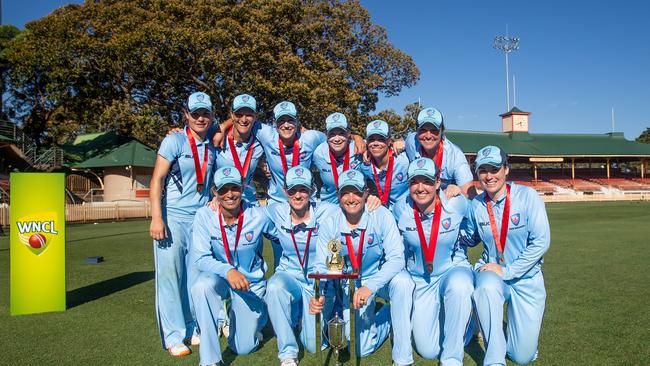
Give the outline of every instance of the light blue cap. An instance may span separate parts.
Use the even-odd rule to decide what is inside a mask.
[[[374,120],[367,124],[366,133],[366,139],[373,135],[379,135],[385,138],[389,138],[389,127],[386,121],[380,120]]]
[[[256,112],[256,101],[254,97],[250,95],[246,94],[242,94],[237,96],[236,96],[234,100],[233,101],[233,109],[232,107],[233,112],[235,112],[240,109],[243,108],[249,108],[254,112]]]
[[[190,95],[187,102],[187,107],[189,112],[192,113],[199,109],[206,109],[212,112],[212,105],[210,97],[206,93],[200,92],[195,92]]]
[[[504,165],[508,165],[508,158],[506,153],[498,147],[490,145],[482,148],[477,152],[475,163],[475,171],[478,172],[480,166],[485,165],[490,165],[499,168]]]
[[[224,186],[228,184],[234,184],[240,186],[242,185],[242,178],[240,173],[235,167],[231,166],[225,166],[218,169],[217,170],[214,175],[214,183],[218,191]]]
[[[347,130],[348,130],[348,124],[347,119],[345,115],[339,112],[337,112],[330,114],[326,119],[326,131],[328,132],[335,128],[341,128]]]
[[[352,169],[343,172],[339,175],[338,180],[338,189],[341,190],[346,187],[351,186],[355,188],[359,191],[364,191],[366,187],[364,175],[359,171]]]
[[[417,119],[417,127],[418,129],[424,125],[428,123],[432,124],[438,129],[440,129],[443,123],[443,117],[441,113],[436,109],[432,107],[428,107],[419,112]]]
[[[408,169],[408,177],[409,181],[415,177],[422,176],[430,179],[435,182],[438,177],[438,169],[436,165],[432,159],[428,158],[418,158],[410,163]]]
[[[274,116],[274,120],[276,121],[284,116],[288,116],[292,118],[297,119],[297,110],[295,106],[292,102],[286,101],[282,101],[284,102],[279,103],[275,106],[273,110]]]
[[[301,166],[295,166],[288,170],[285,177],[285,186],[287,189],[291,189],[297,186],[304,186],[310,189],[312,188],[312,177],[311,173],[309,169]]]

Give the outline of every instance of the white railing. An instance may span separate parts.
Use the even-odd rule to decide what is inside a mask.
[[[119,201],[117,202],[101,202],[78,204],[66,204],[66,222],[85,222],[101,220],[120,220],[134,218],[148,218],[151,214],[151,209],[148,201]]]

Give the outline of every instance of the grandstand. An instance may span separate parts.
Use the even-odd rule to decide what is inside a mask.
[[[510,177],[514,182],[534,188],[544,197],[557,196],[547,200],[581,200],[587,196],[591,199],[623,199],[627,198],[646,199],[650,196],[650,179],[646,178],[647,162],[650,157],[650,145],[626,140],[622,133],[590,134],[532,134],[528,132],[530,113],[522,111],[515,107],[507,113],[502,114],[502,132],[446,131],[446,135],[464,151],[470,163],[474,162],[477,150],[487,145],[497,145],[509,154],[512,167]]]

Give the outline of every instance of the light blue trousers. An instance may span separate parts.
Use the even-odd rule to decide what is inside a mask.
[[[155,268],[156,304],[157,318],[163,347],[167,349],[183,342],[185,338],[192,336],[196,331],[193,305],[189,296],[188,283],[192,283],[198,274],[196,270],[187,266],[188,253],[188,247],[192,237],[192,219],[181,219],[167,216],[166,220],[167,230],[167,239],[160,241],[153,240]]]
[[[486,352],[483,365],[506,365],[505,357],[507,353],[512,360],[519,364],[526,364],[536,359],[539,335],[545,307],[546,294],[543,276],[541,271],[532,277],[513,281],[503,281],[500,276],[491,271],[477,272],[475,289],[473,297],[486,344]],[[503,306],[507,301],[507,340],[502,328],[503,316]]]
[[[219,322],[219,316],[223,307],[223,300],[230,298],[231,304],[228,316],[230,321],[230,333],[228,339],[229,346],[238,355],[248,354],[257,348],[260,343],[255,334],[263,329],[268,319],[267,309],[263,299],[266,287],[265,281],[250,284],[250,291],[239,291],[233,290],[225,279],[213,273],[201,272],[191,288],[191,292],[195,306],[196,317],[201,333],[201,345],[199,351],[201,365],[207,365],[220,362],[222,358],[218,332]]]
[[[412,323],[414,341],[417,352],[425,359],[440,358],[440,365],[462,365],[464,357],[464,337],[469,323],[472,310],[473,274],[469,265],[453,267],[440,276],[428,278],[414,276],[415,288],[413,304]]]
[[[355,319],[357,354],[363,357],[372,353],[378,349],[388,337],[392,323],[393,333],[392,357],[394,362],[401,364],[413,364],[413,358],[411,340],[411,314],[413,303],[413,293],[415,285],[410,275],[406,270],[402,270],[385,286],[371,296],[362,308],[355,312],[357,315]],[[344,320],[350,320],[348,287],[346,285],[344,300]],[[375,311],[376,297],[380,297],[391,302],[381,307],[380,311]],[[348,321],[346,330],[349,339],[349,322]]]
[[[315,328],[315,316],[309,313],[309,300],[314,296],[313,285],[286,272],[281,271],[275,273],[268,281],[265,298],[268,308],[269,314],[277,340],[278,348],[278,358],[282,360],[288,358],[298,358],[299,348],[294,331],[300,318],[301,324],[300,341],[308,352],[314,353],[316,349]]]

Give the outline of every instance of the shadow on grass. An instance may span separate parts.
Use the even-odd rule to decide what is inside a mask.
[[[72,290],[66,292],[67,308],[69,309],[101,298],[147,281],[154,279],[155,275],[154,271],[144,271],[140,272],[134,272],[121,276]]]
[[[469,343],[465,348],[465,351],[472,359],[477,365],[482,365],[485,355],[485,353],[479,342],[478,336],[474,336]]]

